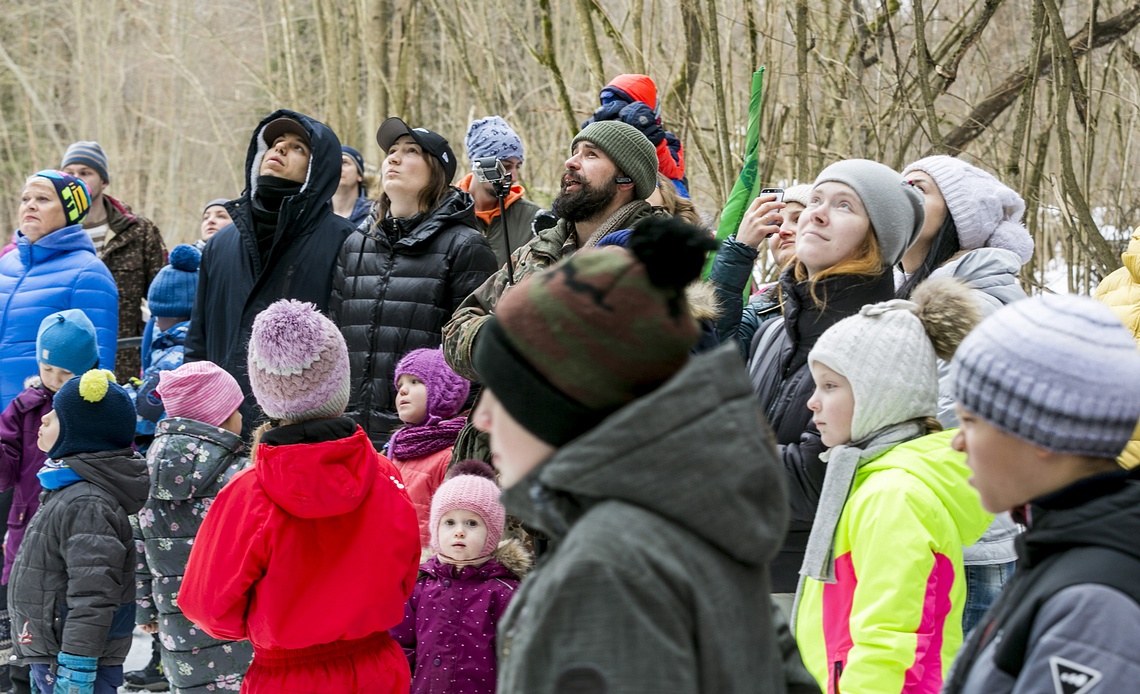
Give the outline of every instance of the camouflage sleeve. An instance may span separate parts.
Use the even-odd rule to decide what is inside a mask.
[[[470,294],[461,302],[449,321],[443,327],[443,348],[446,361],[456,373],[471,381],[479,381],[478,375],[475,371],[473,363],[474,344],[479,331],[493,310],[506,284],[506,273],[504,267],[487,278],[482,285]]]
[[[458,306],[448,323],[443,327],[443,347],[446,361],[455,372],[467,379],[476,382],[480,380],[473,364],[473,358],[476,339],[484,323],[494,311],[497,304],[508,287],[508,273],[505,265],[489,277]],[[521,247],[512,254],[511,259],[515,284],[550,263],[532,252],[532,246],[528,244]]]
[[[158,227],[151,220],[145,220],[146,228],[144,251],[144,269],[146,280],[144,287],[144,296],[154,278],[167,262],[167,251],[163,237]]]

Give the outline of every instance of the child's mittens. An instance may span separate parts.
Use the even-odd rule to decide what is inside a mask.
[[[77,656],[61,652],[57,657],[57,666],[56,677],[53,690],[56,694],[94,694],[94,688],[98,666],[98,657]]]
[[[619,115],[620,120],[635,127],[645,135],[655,146],[665,140],[665,133],[658,121],[656,115],[650,107],[642,102],[633,102],[621,109]]]

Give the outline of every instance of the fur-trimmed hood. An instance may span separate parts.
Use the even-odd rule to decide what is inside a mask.
[[[509,538],[500,542],[488,561],[480,566],[457,566],[443,562],[438,555],[431,556],[420,566],[420,574],[434,577],[464,580],[470,579],[487,580],[497,578],[513,578],[521,581],[533,566],[533,558],[521,541],[515,538]]]
[[[690,308],[693,317],[699,321],[707,320],[712,321],[718,320],[722,312],[716,294],[716,290],[709,281],[699,280],[688,285],[685,289],[685,296]]]

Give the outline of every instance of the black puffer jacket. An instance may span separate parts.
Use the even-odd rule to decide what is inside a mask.
[[[69,456],[65,460],[83,480],[58,489],[45,491],[40,509],[32,518],[11,573],[8,597],[15,655],[22,664],[54,663],[57,653],[99,658],[100,665],[121,665],[130,649],[135,607],[135,546],[128,516],[139,511],[148,495],[149,481],[145,460],[129,449],[113,451]]]
[[[808,366],[808,355],[823,332],[842,319],[857,313],[863,305],[894,299],[893,277],[889,272],[876,277],[841,275],[826,278],[817,283],[816,294],[820,299],[819,305],[809,296],[809,282],[796,283],[790,268],[780,278],[784,304],[784,320],[765,325],[757,331],[752,343],[748,365],[754,388],[767,418],[774,431],[788,481],[791,513],[788,533],[780,553],[772,563],[773,593],[795,593],[800,569],[827,468],[818,456],[825,450],[807,405],[815,387]],[[766,338],[770,331],[779,331]]]
[[[261,416],[250,389],[247,368],[247,346],[255,316],[278,299],[289,298],[312,303],[321,311],[327,310],[333,268],[340,245],[352,230],[351,223],[333,213],[330,201],[339,183],[341,160],[340,142],[333,131],[322,123],[292,111],[278,110],[264,119],[255,130],[248,149],[245,167],[246,187],[241,197],[224,205],[235,222],[216,233],[205,246],[200,264],[198,289],[185,346],[185,361],[211,360],[236,377],[247,397],[241,408],[244,434],[248,434]],[[286,198],[281,205],[276,234],[264,265],[258,252],[251,203],[256,190],[256,176],[267,148],[260,136],[267,124],[281,116],[298,120],[309,133],[311,152],[309,175],[300,193]]]
[[[495,256],[475,224],[471,195],[453,188],[439,205],[422,217],[363,225],[344,242],[337,260],[329,309],[330,316],[340,328],[349,350],[352,381],[348,415],[357,421],[379,448],[400,423],[394,407],[393,371],[398,360],[410,350],[440,346],[443,326],[460,303],[497,269]]]

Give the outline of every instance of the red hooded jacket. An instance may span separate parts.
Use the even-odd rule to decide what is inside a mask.
[[[257,650],[295,649],[367,637],[400,624],[417,578],[420,549],[416,514],[394,464],[375,451],[366,433],[358,426],[344,438],[274,445],[263,441],[255,450],[253,467],[237,474],[218,496],[195,539],[178,602],[187,617],[217,639],[249,639]],[[350,420],[338,419],[284,426],[272,440],[280,442],[290,428],[302,440],[312,440],[313,429],[351,429]]]

